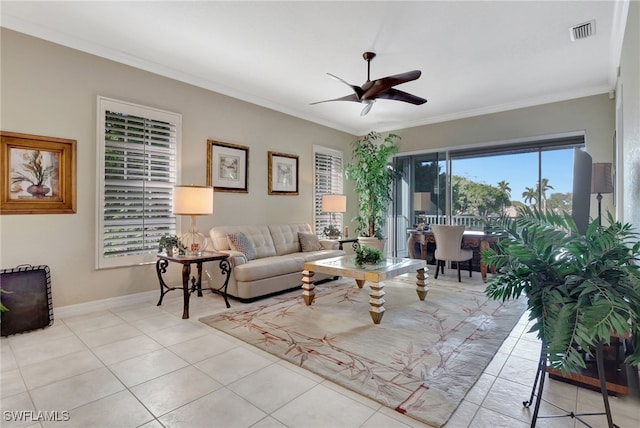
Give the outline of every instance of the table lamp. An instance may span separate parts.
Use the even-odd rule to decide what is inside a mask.
[[[337,194],[323,194],[322,197],[322,211],[330,213],[331,219],[330,227],[325,229],[325,233],[331,238],[339,237],[340,232],[334,224],[335,220],[334,216],[336,212],[337,213],[342,213],[346,212],[346,196]],[[328,230],[331,233],[327,233]]]
[[[418,230],[423,230],[425,225],[426,219],[426,211],[431,210],[431,192],[414,192],[414,211],[422,213],[417,215],[417,224]]]
[[[591,193],[597,193],[596,198],[598,202],[598,217],[599,225],[602,225],[601,209],[602,193],[613,193],[612,172],[612,163],[593,163],[592,168]]]
[[[191,223],[189,231],[180,236],[180,242],[186,249],[187,255],[197,256],[201,255],[206,246],[206,236],[197,230],[196,221],[196,216],[201,215],[213,214],[213,188],[207,186],[185,185],[175,185],[173,192],[173,213],[177,215],[187,215],[191,216]]]

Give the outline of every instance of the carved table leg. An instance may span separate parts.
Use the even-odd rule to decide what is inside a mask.
[[[223,275],[226,275],[224,283],[220,290],[222,290],[223,295],[225,303],[227,308],[230,308],[230,305],[228,301],[227,294],[227,289],[230,277],[231,271],[231,266],[227,259],[223,259],[225,260],[221,260],[219,265]]]
[[[189,285],[190,273],[191,267],[190,269],[190,264],[186,263],[188,264],[183,264],[182,274],[183,288],[183,293],[184,303],[182,319],[189,319],[189,304],[190,292]]]
[[[303,270],[302,275],[303,275],[302,282],[302,295],[306,305],[311,305],[314,299],[315,295],[314,287],[314,282],[312,279],[314,272],[306,270]]]
[[[171,290],[167,285],[163,279],[162,274],[166,273],[168,262],[167,260],[159,260],[156,262],[156,266],[157,276],[159,281],[161,294],[157,306],[159,306],[162,304],[163,298],[166,293]]]
[[[384,297],[385,293],[383,289],[385,284],[382,282],[375,283],[371,282],[370,285],[370,301],[369,299],[370,307],[370,314],[374,324],[379,324],[381,321],[385,310],[384,305],[385,302]]]
[[[198,297],[202,297],[203,296],[202,291],[202,262],[198,262],[197,265],[197,276],[198,274],[197,281],[197,293]]]
[[[486,264],[481,262],[480,265],[481,277],[484,283],[487,281],[487,268]],[[484,250],[488,249],[488,243],[485,239],[480,242],[480,249],[481,255]]]
[[[417,282],[416,281],[417,286],[416,291],[420,300],[423,301],[428,293],[428,288],[426,279],[427,275],[425,274],[425,270],[426,269],[422,268],[417,270],[417,276],[416,274]]]

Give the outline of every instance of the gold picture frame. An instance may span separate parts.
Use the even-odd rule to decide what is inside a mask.
[[[250,147],[220,142],[212,140],[207,140],[207,186],[212,186],[214,191],[225,192],[248,193],[249,148]]]
[[[76,140],[0,131],[0,139],[2,185],[0,192],[0,214],[52,214],[77,213],[76,179]]]
[[[268,195],[299,195],[298,186],[298,163],[299,157],[295,155],[268,151]]]

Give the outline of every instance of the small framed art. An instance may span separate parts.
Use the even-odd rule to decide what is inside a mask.
[[[0,191],[0,214],[45,214],[76,213],[76,140],[0,131],[1,147],[1,163],[2,185]]]
[[[249,155],[249,147],[210,140],[207,140],[207,186],[213,186],[215,191],[224,192],[231,192],[248,193],[248,177]]]
[[[289,154],[280,153],[269,151],[268,154],[268,195],[298,195],[298,156]]]

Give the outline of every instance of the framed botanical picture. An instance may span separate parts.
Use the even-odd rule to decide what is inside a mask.
[[[268,151],[268,195],[298,195],[298,155],[293,155]]]
[[[207,140],[207,186],[213,186],[215,191],[226,192],[231,192],[248,193],[248,177],[249,147],[210,140]]]
[[[76,141],[74,140],[0,131],[1,172],[2,176],[0,194],[0,214],[46,214],[75,213],[77,209],[76,204]]]

